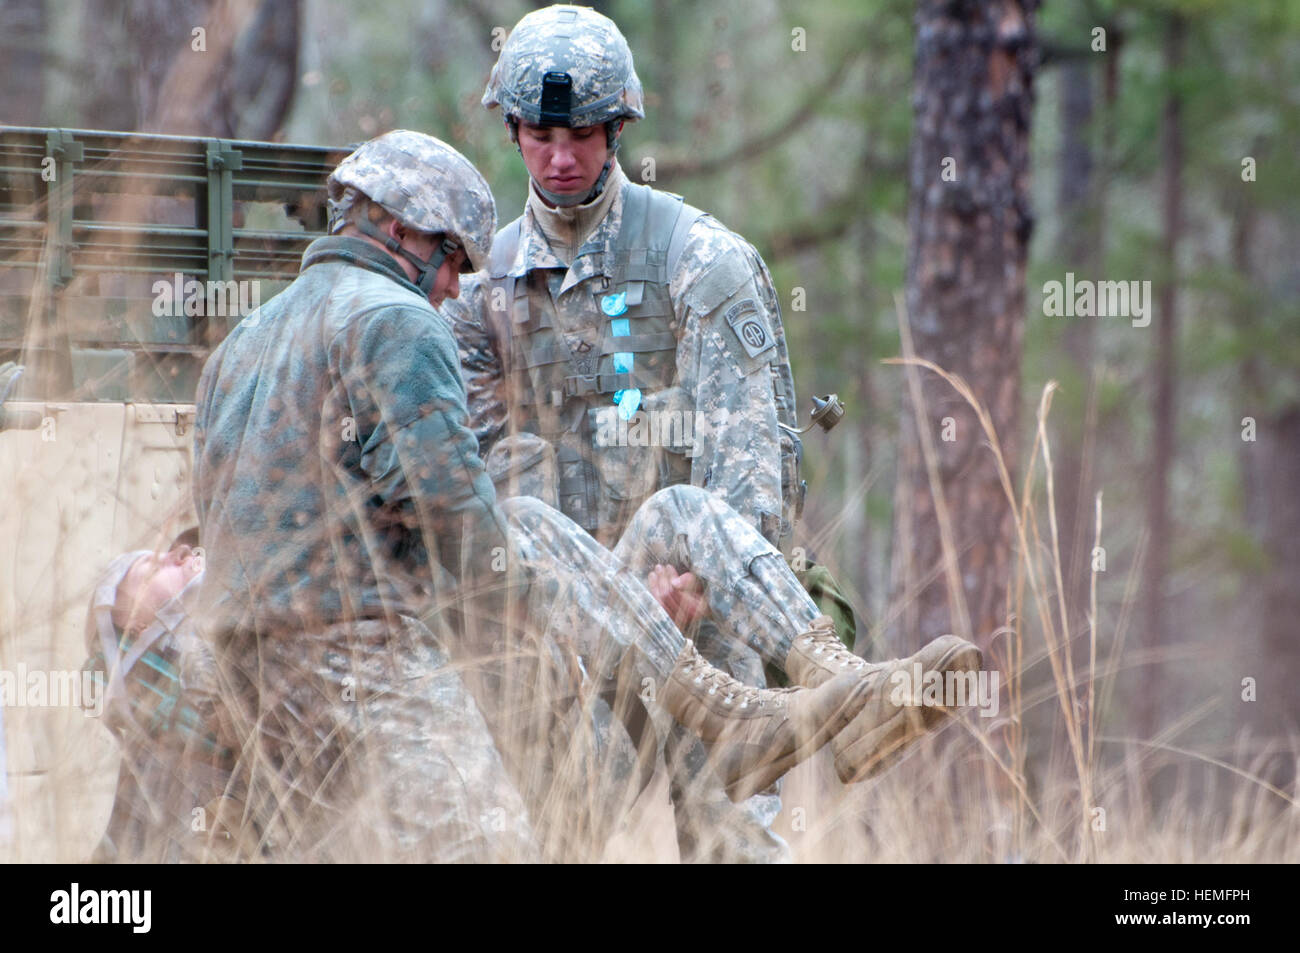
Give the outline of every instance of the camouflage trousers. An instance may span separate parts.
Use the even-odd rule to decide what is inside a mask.
[[[496,681],[489,708],[495,736],[509,749],[557,751],[554,726],[582,726],[582,740],[559,727],[561,754],[544,773],[535,757],[522,767],[519,757],[506,756],[537,817],[539,799],[559,807],[564,831],[574,831],[574,796],[616,811],[627,807],[652,764],[668,761],[678,805],[679,842],[692,859],[766,861],[788,859],[788,848],[769,828],[780,807],[778,798],[757,796],[740,808],[730,803],[709,767],[705,746],[674,723],[653,700],[686,644],[685,639],[643,583],[653,565],[666,562],[703,579],[718,634],[712,638],[713,655],[750,684],[764,684],[761,659],[783,663],[793,637],[819,613],[776,549],[737,513],[701,489],[682,485],[658,492],[641,507],[612,554],[560,512],[528,496],[500,502],[511,528],[512,560],[530,581],[508,631],[529,631],[536,641],[530,651],[504,652],[498,639],[498,669],[509,667],[509,659],[547,656],[560,674],[545,678],[532,670]],[[617,819],[591,819],[589,833],[599,845]],[[580,660],[582,672],[564,674],[565,647]],[[638,736],[635,756],[620,725],[627,725]],[[550,723],[552,736],[539,740],[536,725]],[[515,722],[514,728],[501,729],[503,719]],[[520,780],[520,767],[532,776]]]
[[[545,860],[597,862],[661,756],[668,716],[655,707],[649,718],[639,696],[652,697],[663,684],[686,644],[682,635],[644,585],[606,549],[564,515],[532,497],[515,497],[498,502],[508,523],[510,551],[495,593],[478,590],[464,598],[463,640],[456,657],[465,664],[465,679],[480,702],[511,776],[527,801]],[[633,737],[624,725],[642,724]]]
[[[241,755],[251,816],[272,860],[295,862],[488,862],[537,860],[537,849],[524,804],[510,781],[475,702],[428,627],[404,616],[396,627],[375,619],[332,625],[316,631],[262,638],[237,634],[221,653],[231,685],[237,736],[249,739]]]
[[[743,517],[707,491],[687,484],[658,491],[637,510],[614,551],[622,564],[643,578],[655,564],[670,564],[680,572],[691,572],[704,583],[711,616],[691,632],[700,651],[711,663],[750,685],[765,684],[764,663],[782,667],[795,634],[806,629],[819,612],[776,548]],[[706,769],[707,755],[698,739],[674,726],[666,747],[679,848],[684,859],[713,862],[782,862],[790,859],[788,844],[770,828],[781,809],[779,790],[761,793],[734,805]]]

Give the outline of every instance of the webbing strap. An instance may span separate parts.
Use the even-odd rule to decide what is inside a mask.
[[[667,252],[667,280],[671,282],[672,277],[683,253],[690,228],[706,213],[683,202],[674,225]]]
[[[521,216],[503,227],[498,233],[494,240],[489,258],[489,276],[493,278],[505,278],[517,254],[521,233],[523,216]]]
[[[706,213],[685,203],[678,195],[631,183],[626,188],[622,222],[611,251],[617,264],[625,270],[624,280],[653,280],[660,277],[654,274],[662,263],[666,270],[660,279],[666,283],[670,281],[683,253],[691,227]],[[663,238],[666,234],[668,239],[665,245]]]

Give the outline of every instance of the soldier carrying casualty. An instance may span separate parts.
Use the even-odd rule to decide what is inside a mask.
[[[525,213],[498,233],[487,272],[466,280],[465,295],[447,310],[457,323],[473,427],[493,471],[532,461],[539,436],[556,462],[554,478],[527,483],[608,546],[617,539],[640,503],[658,488],[685,482],[710,489],[784,550],[789,541],[798,498],[797,438],[779,425],[797,426],[793,384],[777,298],[767,268],[749,243],[679,197],[628,181],[616,158],[624,123],[644,118],[642,90],[627,43],[614,22],[586,7],[554,6],[525,15],[510,34],[489,79],[482,103],[500,112],[531,177]]]

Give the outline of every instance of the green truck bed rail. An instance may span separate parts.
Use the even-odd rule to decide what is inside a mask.
[[[304,247],[326,229],[325,178],[348,150],[338,148],[85,130],[0,126],[0,359],[26,363],[21,395],[34,399],[190,401],[204,358],[243,314],[239,305],[266,299],[295,276]]]

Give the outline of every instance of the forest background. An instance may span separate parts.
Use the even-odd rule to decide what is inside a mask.
[[[868,653],[893,656],[947,630],[976,637],[1004,673],[1008,705],[994,725],[979,725],[989,803],[1016,802],[1006,839],[991,835],[992,855],[1105,856],[1106,802],[1175,844],[1178,818],[1199,818],[1196,859],[1236,843],[1240,859],[1298,859],[1295,799],[1300,660],[1300,2],[1235,3],[1218,0],[911,2],[904,0],[596,3],[628,36],[645,90],[647,119],[626,128],[620,159],[630,177],[683,195],[753,242],[774,272],[803,415],[813,394],[839,393],[849,414],[834,432],[804,437],[809,494],[800,545],[835,571],[858,608]],[[452,141],[492,183],[503,223],[522,211],[527,175],[498,118],[478,102],[504,35],[529,5],[501,0],[352,4],[336,0],[9,0],[0,6],[4,122],[344,145],[404,126]],[[1051,303],[1052,282],[1150,282],[1149,324],[1136,315],[1065,316]],[[959,376],[986,418],[932,369],[884,361],[912,354]],[[206,59],[185,59],[195,24],[207,24]],[[979,823],[1003,830],[993,809]]]

